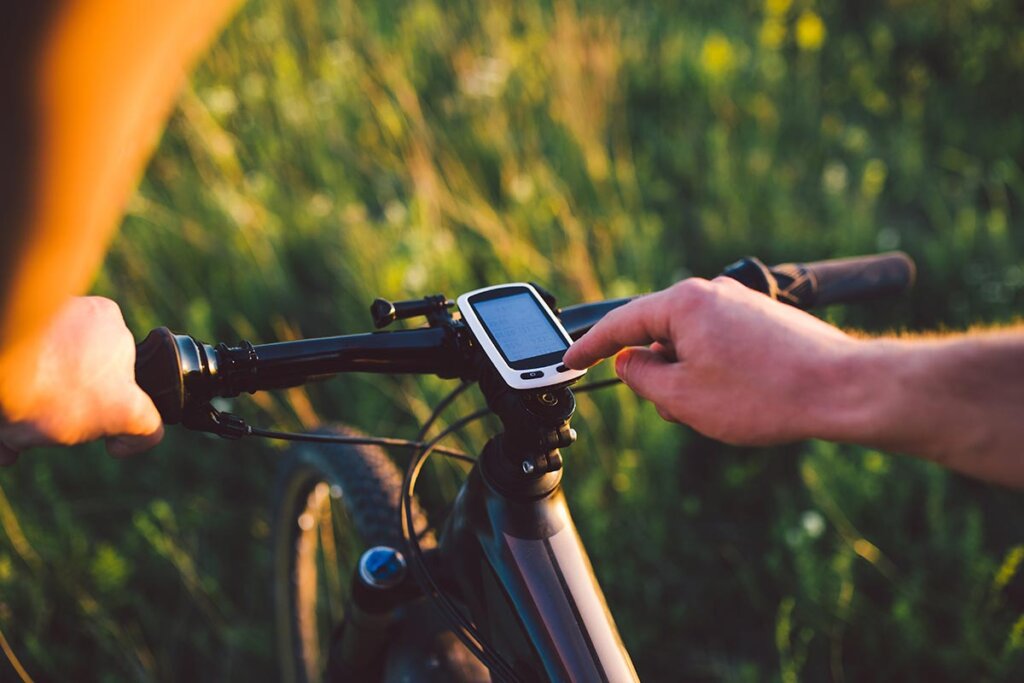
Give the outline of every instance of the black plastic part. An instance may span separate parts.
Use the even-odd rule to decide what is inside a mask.
[[[778,288],[775,276],[764,263],[755,257],[747,257],[729,265],[722,271],[722,275],[736,280],[748,288],[767,295],[773,299],[777,298]]]
[[[391,302],[382,298],[378,298],[373,301],[370,308],[371,316],[376,328],[380,329],[389,325],[396,320],[402,320],[424,315],[433,326],[451,319],[447,310],[455,305],[453,301],[449,300],[442,294],[428,296],[417,300]]]
[[[176,424],[181,421],[185,403],[185,389],[180,357],[174,334],[167,327],[161,327],[151,331],[144,340],[136,345],[135,375],[137,384],[149,395],[166,424]]]
[[[354,604],[360,609],[368,613],[379,614],[390,612],[399,606],[412,600],[422,595],[422,591],[417,582],[413,579],[411,571],[406,571],[404,576],[400,582],[393,586],[381,588],[370,585],[363,577],[357,565],[351,580],[351,596]],[[429,550],[428,553],[434,553],[436,550]]]
[[[479,460],[491,473],[490,481],[503,495],[511,497],[532,498],[546,494],[556,485],[560,478],[548,476],[561,470],[563,462],[559,449],[571,446],[576,439],[576,432],[569,426],[576,407],[574,395],[567,386],[530,391],[512,390],[484,357],[477,361],[484,366],[478,377],[479,386],[490,408],[501,421],[504,431],[490,440]]]
[[[251,433],[251,429],[243,418],[234,414],[217,410],[210,404],[193,404],[187,401],[182,415],[181,422],[188,429],[210,433],[228,440],[236,440],[247,436]]]
[[[915,277],[914,261],[904,252],[890,252],[883,254],[830,260],[808,263],[790,263],[767,267],[757,258],[747,257],[724,268],[723,274],[754,290],[797,308],[806,309],[837,303],[851,303],[900,293],[912,285]]]
[[[884,254],[822,261],[803,264],[789,264],[811,281],[812,285],[803,296],[796,296],[795,305],[804,308],[840,303],[850,303],[903,292],[913,284],[917,272],[913,260],[904,252],[890,252]],[[772,270],[785,271],[787,266],[779,266]]]
[[[389,325],[397,319],[397,314],[395,306],[392,302],[382,298],[377,298],[372,302],[370,310],[375,329],[381,329]]]
[[[559,312],[557,306],[557,299],[550,291],[534,282],[528,283],[533,287],[552,311],[557,315]]]
[[[458,377],[464,364],[456,346],[455,335],[447,328],[434,327],[372,333],[274,343],[245,348],[218,349],[225,390],[217,395],[265,390],[299,385],[317,377],[347,372],[436,374],[446,378]]]

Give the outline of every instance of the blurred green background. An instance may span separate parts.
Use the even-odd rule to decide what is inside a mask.
[[[1024,310],[1024,16],[1013,0],[816,2],[796,0],[617,3],[380,1],[252,0],[198,66],[147,171],[95,290],[119,301],[137,337],[161,323],[211,341],[261,341],[370,330],[367,305],[377,295],[398,299],[512,280],[540,281],[567,303],[654,290],[687,275],[711,276],[740,255],[756,254],[769,263],[905,249],[919,265],[919,286],[901,300],[826,312],[834,322],[870,331],[953,329],[1010,321]],[[578,444],[566,452],[565,488],[623,636],[643,680],[1021,680],[1024,675],[1024,498],[905,458],[821,442],[762,451],[728,448],[660,418],[621,387],[580,400]],[[99,447],[34,453],[0,475],[0,626],[36,680],[273,680],[269,591],[269,508],[278,448],[258,442],[228,443],[172,428],[156,452],[124,463],[107,458]],[[449,385],[438,379],[352,377],[310,388],[237,400],[233,407],[259,424],[295,428],[341,419],[374,434],[409,436]],[[482,427],[465,435],[466,447],[482,446]],[[437,507],[452,483],[439,473]],[[0,680],[14,674],[0,661]]]

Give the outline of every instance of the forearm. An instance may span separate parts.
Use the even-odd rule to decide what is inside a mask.
[[[860,341],[833,372],[834,387],[828,401],[820,402],[821,438],[857,443],[921,457],[972,476],[1015,487],[1024,487],[1024,328],[931,339],[880,339]]]
[[[27,85],[33,124],[31,140],[18,147],[20,154],[0,160],[6,172],[24,177],[28,197],[17,212],[0,206],[4,273],[0,274],[0,383],[19,384],[32,360],[32,346],[67,298],[85,292],[102,260],[105,248],[177,93],[194,58],[212,39],[240,0],[79,0],[66,2],[50,12],[39,35],[20,49],[30,56],[32,79]],[[11,129],[0,131],[5,137],[22,134]]]

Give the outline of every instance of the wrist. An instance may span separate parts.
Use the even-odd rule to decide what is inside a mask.
[[[899,419],[897,409],[904,401],[903,394],[907,384],[903,376],[907,368],[900,360],[903,356],[901,342],[893,339],[851,339],[849,343],[838,349],[825,360],[817,390],[812,390],[809,403],[812,416],[812,437],[831,441],[869,445],[880,445],[887,442],[893,421]]]
[[[911,454],[944,464],[950,452],[974,447],[984,440],[985,416],[979,415],[977,420],[964,421],[962,411],[949,411],[949,387],[942,370],[954,360],[944,356],[947,345],[939,341],[879,338],[861,340],[838,358],[833,373],[834,383],[830,401],[822,401],[821,430],[815,437],[840,442],[853,443],[899,453]],[[952,422],[960,423],[953,433],[947,428]]]

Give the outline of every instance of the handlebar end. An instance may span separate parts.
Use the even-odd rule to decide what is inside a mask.
[[[184,406],[185,390],[181,367],[180,352],[174,335],[167,327],[160,327],[151,331],[142,342],[136,345],[135,374],[137,384],[151,397],[165,424],[175,424],[181,421]]]

